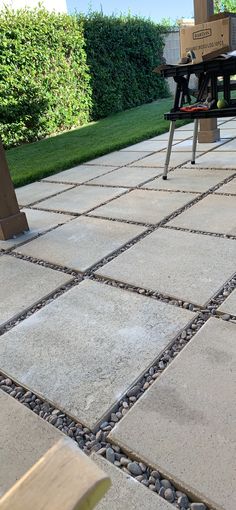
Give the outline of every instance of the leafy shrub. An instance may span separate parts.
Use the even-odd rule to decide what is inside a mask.
[[[40,8],[32,10],[27,9],[16,11],[5,9],[0,13],[0,135],[3,140],[5,147],[9,147],[36,140],[50,134],[83,124],[88,121],[91,102],[91,90],[84,46],[83,24],[74,16],[52,13]]]
[[[164,43],[163,33],[165,29],[149,20],[142,19],[138,17],[124,16],[117,17],[113,16],[105,16],[101,13],[92,13],[82,19],[79,15],[79,22],[84,19],[84,32],[86,44],[87,60],[90,70],[93,99],[92,118],[97,119],[110,114],[143,104],[168,95],[166,83],[163,78],[153,73],[153,69],[162,62]]]
[[[37,140],[44,137],[85,123],[90,119],[97,119],[113,113],[143,104],[168,95],[166,83],[161,77],[153,73],[153,69],[161,62],[164,43],[163,34],[165,28],[138,17],[125,16],[104,16],[100,13],[92,13],[87,16],[50,13],[42,8],[36,9],[26,9],[15,11],[5,8],[0,14],[0,135],[6,148]]]

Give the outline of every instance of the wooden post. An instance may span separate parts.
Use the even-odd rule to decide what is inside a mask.
[[[17,200],[12,181],[10,175],[7,163],[3,146],[0,140],[0,240],[6,240],[29,229],[25,213],[20,212]]]
[[[42,457],[32,466],[30,470],[19,479],[0,500],[0,510],[90,510],[94,508],[110,487],[111,483],[110,478],[93,462],[85,454],[81,452],[76,444],[71,440],[65,437],[57,443]],[[20,462],[20,458],[16,457],[16,462]]]
[[[200,121],[200,128],[198,136],[198,141],[201,143],[209,143],[217,141],[220,139],[220,131],[217,127],[217,119],[207,119]],[[194,8],[195,24],[199,24],[203,23],[207,21],[210,15],[214,14],[214,0],[194,0]]]

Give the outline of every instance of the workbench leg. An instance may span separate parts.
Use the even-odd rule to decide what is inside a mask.
[[[169,137],[168,146],[167,148],[166,157],[163,175],[163,180],[167,180],[167,176],[169,164],[171,153],[173,140],[175,128],[176,121],[172,121],[170,122]]]
[[[193,138],[192,153],[192,157],[191,164],[195,164],[195,160],[196,150],[197,143],[198,127],[199,122],[198,119],[195,119],[194,122]]]

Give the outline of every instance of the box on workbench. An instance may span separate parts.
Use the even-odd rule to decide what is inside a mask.
[[[185,58],[189,51],[194,51],[196,58],[195,63],[201,62],[204,56],[213,53],[214,57],[218,54],[225,53],[231,51],[236,50],[236,14],[222,13],[218,15],[212,16],[208,22],[192,26],[184,27],[180,29],[180,36],[181,58]]]

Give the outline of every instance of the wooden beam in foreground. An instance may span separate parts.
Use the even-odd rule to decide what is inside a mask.
[[[0,500],[0,510],[89,510],[93,509],[111,485],[109,477],[92,461],[84,454],[80,451],[77,445],[67,438],[65,438],[56,443]]]
[[[220,131],[217,127],[217,119],[207,119],[205,120],[200,120],[200,129],[198,135],[198,139],[199,143],[211,143],[220,140]],[[214,14],[214,0],[194,0],[194,8],[195,24],[200,24],[206,22],[211,15]]]

